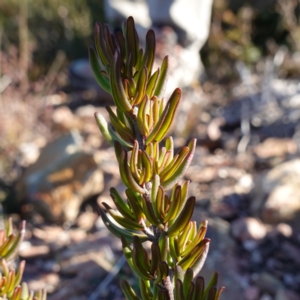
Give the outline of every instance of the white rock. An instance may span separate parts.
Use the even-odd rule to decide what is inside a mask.
[[[289,237],[293,234],[293,230],[291,226],[287,224],[283,223],[279,223],[276,227],[277,232],[278,232],[285,236],[285,237]]]
[[[232,222],[231,227],[231,231],[233,236],[238,239],[242,241],[253,240],[258,240],[262,239],[266,236],[267,232],[267,229],[265,225],[259,220],[251,217],[242,217]]]
[[[263,176],[255,180],[256,184],[252,191],[252,195],[253,201],[251,205],[251,210],[254,215],[260,215],[262,220],[267,223],[294,222],[299,222],[300,220],[299,216],[300,212],[300,159],[295,159],[281,164],[275,167]]]

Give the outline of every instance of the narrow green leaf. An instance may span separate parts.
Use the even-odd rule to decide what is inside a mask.
[[[101,24],[100,23],[96,23],[95,26],[94,34],[95,46],[100,59],[103,66],[109,65],[112,57],[109,54],[107,50],[104,38],[104,36]]]
[[[177,168],[173,174],[165,180],[163,182],[162,176],[160,173],[162,183],[161,184],[165,189],[169,189],[170,188],[175,184],[179,182],[179,181],[183,176],[188,168],[189,167],[194,155],[196,147],[196,139],[194,139],[188,144],[189,152],[185,158]]]
[[[148,81],[146,89],[146,92],[150,99],[154,95],[154,91],[156,87],[158,78],[160,73],[160,69],[157,70],[157,71],[153,73],[153,74]]]
[[[168,56],[166,56],[163,60],[160,73],[157,81],[156,88],[154,92],[154,95],[161,98],[164,93],[165,88],[167,80],[167,75],[169,63],[168,62]]]
[[[175,283],[175,300],[185,300],[183,289],[183,285],[180,279],[177,279]]]
[[[154,275],[158,268],[159,263],[161,260],[160,248],[159,248],[158,244],[154,243],[152,243],[151,248],[151,252],[152,256],[151,259],[150,272],[153,276]]]
[[[147,33],[146,38],[145,52],[143,60],[143,65],[145,65],[147,69],[148,73],[148,77],[150,77],[152,72],[152,69],[154,61],[156,44],[154,31],[153,30],[149,30]]]
[[[136,235],[140,237],[141,241],[145,241],[149,239],[148,238],[146,235],[138,233],[137,231],[133,231],[122,228],[113,223],[108,217],[106,213],[100,208],[99,207],[99,211],[103,222],[108,229],[112,233],[119,238],[124,237],[127,241],[132,242],[133,236],[134,235]]]
[[[181,97],[181,91],[178,87],[173,93],[170,98],[162,114],[157,123],[154,127],[152,131],[146,140],[146,144],[148,144],[154,140],[158,142],[160,142],[163,138],[169,129],[172,123],[178,105]]]
[[[108,78],[104,75],[102,74],[102,70],[99,64],[95,50],[93,47],[89,47],[89,58],[91,67],[94,75],[98,83],[103,89],[105,91],[108,93],[111,93],[110,84]]]
[[[117,50],[117,46],[115,38],[111,33],[108,24],[104,24],[104,35],[106,46],[106,48],[109,54],[110,58],[112,58],[116,50]]]
[[[149,182],[152,178],[153,174],[153,164],[152,159],[151,159],[146,151],[142,151],[142,158],[143,168],[145,171],[145,183]]]
[[[105,119],[101,114],[96,112],[94,115],[98,126],[103,136],[109,144],[113,146],[114,142],[114,140],[109,132],[108,127],[108,125]]]
[[[125,124],[123,124],[120,118],[118,118],[109,106],[106,106],[106,109],[108,112],[111,122],[115,129],[122,138],[123,139],[127,142],[129,143],[133,143],[134,139],[134,135],[129,128],[126,127]]]
[[[207,231],[207,227],[205,226],[201,226],[198,231],[195,237],[194,236],[190,243],[181,253],[182,256],[184,256],[191,252],[194,248],[200,241],[204,239],[206,231]]]
[[[185,161],[188,156],[190,149],[187,147],[182,147],[176,156],[176,161],[175,159],[164,169],[162,171],[159,175],[161,176],[161,181],[164,182],[166,181],[173,176],[173,175],[178,169]]]
[[[149,100],[148,96],[146,94],[145,97],[141,103],[138,109],[137,118],[137,124],[139,132],[144,136],[146,136],[147,133],[146,126],[144,118],[145,112],[144,114],[146,104]]]
[[[132,111],[132,107],[129,101],[126,96],[122,81],[120,70],[121,70],[121,66],[120,55],[118,51],[116,51],[112,60],[112,65],[110,75],[110,80],[112,95],[116,105],[122,112],[130,112]]]
[[[192,269],[188,268],[186,272],[184,277],[183,286],[183,291],[185,299],[188,299],[187,296],[190,289],[191,285],[192,282],[194,277],[194,273]]]
[[[131,17],[130,16],[127,20],[126,25],[126,38],[127,54],[127,58],[131,52],[132,53],[133,61],[133,66],[136,66],[137,62],[137,58],[139,49],[139,41],[137,33],[135,28],[134,19]]]
[[[170,237],[180,233],[188,224],[192,216],[194,210],[195,202],[196,201],[195,197],[190,197],[187,201],[183,209],[172,225],[171,225],[167,231],[167,235]]]
[[[219,273],[217,272],[215,272],[212,276],[209,283],[206,287],[204,291],[203,299],[207,300],[206,299],[206,298],[208,295],[209,291],[212,287],[216,287],[218,285]]]
[[[134,217],[130,209],[130,208],[125,202],[119,194],[115,188],[110,188],[110,195],[120,213],[125,217],[130,218],[128,219],[134,220]]]
[[[136,93],[135,98],[133,104],[134,105],[139,105],[143,99],[146,93],[147,75],[147,71],[146,67],[143,67],[140,73],[140,75],[137,84],[136,89]]]
[[[130,219],[132,218],[127,218],[123,216],[122,216],[120,212],[116,210],[113,210],[107,203],[103,202],[102,204],[110,215],[118,224],[127,229],[134,230],[143,230],[144,228],[143,226],[139,224],[134,220]]]
[[[116,33],[116,37],[117,41],[120,54],[121,58],[121,61],[124,62],[126,53],[125,39],[121,31],[119,31]]]
[[[217,293],[217,288],[213,286],[214,287],[211,287],[208,293],[208,295],[207,300],[214,300]]]
[[[122,247],[125,259],[130,267],[137,276],[145,280],[147,280],[149,279],[149,275],[147,274],[145,275],[136,268],[133,262],[133,251],[128,243],[128,242],[125,237],[121,236]]]
[[[202,267],[205,261],[209,247],[210,240],[209,239],[205,239],[198,243],[192,251],[187,255],[180,260],[179,264],[182,268],[183,270],[187,270],[188,268],[192,268],[194,272],[194,274],[198,274]]]
[[[199,275],[196,279],[195,284],[195,292],[194,292],[192,300],[206,300],[204,296],[204,278],[200,276]]]
[[[141,205],[139,199],[138,199],[133,191],[127,188],[125,192],[134,215],[137,222],[140,222],[144,217],[144,213]]]
[[[126,280],[122,279],[121,280],[121,288],[127,300],[140,300],[139,296],[138,298],[134,291],[131,287]]]
[[[153,295],[151,291],[150,285],[150,281],[148,279],[147,281],[140,278],[139,279],[139,283],[141,294],[143,300],[152,300]]]

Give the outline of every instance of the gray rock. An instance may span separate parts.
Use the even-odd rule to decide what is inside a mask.
[[[251,192],[253,201],[251,205],[251,210],[253,214],[257,216],[260,215],[262,220],[265,222],[270,223],[290,222],[299,223],[300,207],[300,159],[295,159],[278,165],[261,177],[257,177],[255,181],[255,186]]]
[[[37,161],[28,167],[24,174],[16,186],[17,198],[20,203],[24,200],[32,207],[33,212],[38,212],[45,220],[64,222],[64,221],[73,222],[78,215],[80,206],[84,200],[103,191],[103,175],[101,170],[95,160],[93,154],[83,152],[81,149],[81,139],[78,133],[73,133],[61,137],[44,147]]]
[[[266,236],[267,232],[267,229],[265,225],[259,220],[255,218],[249,217],[240,217],[232,222],[231,227],[231,232],[233,236],[241,241],[252,240],[258,240],[262,239]]]

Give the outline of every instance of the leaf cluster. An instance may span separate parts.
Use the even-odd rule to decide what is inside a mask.
[[[25,282],[21,283],[22,278],[25,267],[25,261],[22,261],[17,272],[14,269],[10,268],[8,262],[12,260],[17,254],[20,245],[23,240],[25,233],[25,221],[22,222],[21,227],[18,233],[14,235],[13,230],[12,220],[13,219],[9,218],[4,229],[0,231],[0,265],[2,272],[0,272],[0,300],[4,299],[11,300],[46,300],[46,291],[39,291],[35,294],[33,291],[29,291],[27,284]]]
[[[159,69],[153,70],[155,54],[155,36],[153,30],[149,30],[146,36],[145,49],[141,49],[133,18],[129,17],[122,27],[122,32],[113,35],[107,25],[95,24],[95,47],[89,47],[90,64],[100,86],[112,95],[116,109],[106,107],[110,120],[109,124],[99,112],[94,115],[103,135],[114,148],[122,181],[126,186],[126,201],[115,188],[111,188],[110,193],[116,209],[104,202],[100,211],[104,223],[111,232],[122,240],[123,253],[129,265],[139,279],[141,300],[171,299],[218,300],[222,289],[216,289],[218,276],[217,272],[205,289],[203,277],[197,276],[204,263],[208,252],[210,240],[206,238],[207,222],[202,222],[199,226],[191,220],[196,200],[194,196],[188,197],[189,181],[184,181],[183,177],[193,158],[196,146],[195,138],[175,154],[173,138],[166,136],[174,120],[181,96],[181,91],[178,87],[166,102],[163,96],[164,88],[166,83],[168,66],[168,55],[164,59]],[[120,284],[127,300],[140,299],[124,279]],[[150,253],[142,244],[146,241],[152,242]]]

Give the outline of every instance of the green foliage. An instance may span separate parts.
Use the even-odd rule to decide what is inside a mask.
[[[101,1],[93,0],[63,0],[59,1],[55,0],[21,0],[2,0],[0,3],[0,27],[4,27],[3,34],[3,48],[5,52],[9,53],[11,44],[19,48],[19,21],[21,12],[20,7],[21,2],[27,9],[27,16],[23,16],[27,19],[29,34],[28,41],[32,55],[34,73],[37,73],[37,68],[41,68],[40,73],[33,75],[37,76],[46,72],[56,56],[58,50],[63,50],[67,55],[70,60],[86,56],[86,48],[91,43],[91,39],[94,20],[102,20],[103,16],[102,9],[103,5]]]
[[[297,42],[298,41],[297,32],[299,32],[299,25],[297,21],[297,1],[289,0],[267,1],[233,1],[215,0],[213,5],[212,20],[210,35],[206,44],[201,51],[201,55],[207,71],[210,78],[218,82],[227,82],[237,78],[238,73],[233,66],[237,62],[242,61],[249,67],[254,67],[262,61],[266,55],[275,55],[281,45],[288,46],[289,50],[293,51],[297,51],[298,47]]]
[[[9,261],[15,257],[19,248],[20,245],[23,240],[25,233],[25,222],[22,222],[21,228],[17,235],[13,233],[13,228],[12,221],[11,217],[6,223],[6,228],[0,231],[0,259],[4,259],[7,261]]]
[[[141,299],[124,279],[120,284],[127,299],[137,299],[150,300],[171,299],[218,300],[223,289],[217,289],[218,274],[214,275],[205,289],[203,277],[198,275],[205,261],[208,252],[210,240],[205,237],[207,222],[202,222],[199,226],[191,219],[195,205],[195,197],[188,197],[189,181],[183,181],[183,175],[189,166],[195,152],[196,140],[192,140],[175,154],[172,137],[165,137],[172,124],[181,96],[181,91],[178,87],[167,101],[162,97],[168,68],[168,56],[163,61],[161,67],[153,72],[153,65],[155,54],[155,36],[152,30],[147,32],[145,49],[140,48],[133,18],[131,16],[123,25],[123,31],[113,35],[107,25],[95,24],[95,47],[90,47],[89,52],[91,65],[97,81],[103,89],[112,94],[116,107],[115,111],[107,107],[110,120],[110,125],[99,112],[95,114],[96,120],[103,135],[114,148],[122,180],[127,187],[126,192],[127,202],[123,199],[116,189],[111,188],[111,196],[117,209],[112,208],[104,202],[101,211],[102,219],[109,230],[122,240],[122,247],[127,262],[139,279]],[[150,254],[143,245],[144,241],[152,242]],[[164,140],[164,145],[159,144]]]
[[[25,267],[25,261],[22,261],[17,272],[14,269],[10,268],[7,262],[13,259],[16,255],[20,245],[23,240],[25,233],[25,222],[22,223],[20,230],[16,236],[13,232],[12,219],[10,218],[6,224],[6,228],[0,231],[0,265],[2,272],[0,275],[0,300],[4,299],[11,300],[46,300],[46,291],[38,291],[35,295],[33,291],[29,291],[26,283],[21,283],[22,278]]]

